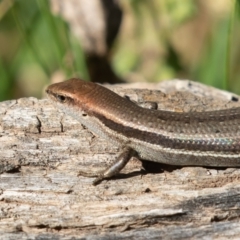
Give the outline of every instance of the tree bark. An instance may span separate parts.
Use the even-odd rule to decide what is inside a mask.
[[[239,205],[240,201],[240,170],[236,168],[216,169],[218,168],[188,167],[176,168],[160,173],[146,173],[141,170],[141,162],[133,158],[120,175],[95,187],[91,184],[94,179],[78,176],[78,171],[98,171],[108,165],[118,154],[120,150],[109,142],[94,135],[73,119],[53,107],[49,100],[38,100],[34,98],[25,98],[0,103],[0,207],[0,239],[70,239],[74,237],[78,239],[121,239],[125,238],[140,239],[199,239],[205,237],[217,239],[240,237],[240,226],[239,221],[240,209]],[[238,96],[193,82],[176,80],[147,86],[155,90],[135,89],[136,85],[126,85],[122,88],[118,86],[110,87],[121,95],[126,95],[136,102],[157,101],[159,108],[174,111],[204,110],[226,108],[240,105],[238,101]]]

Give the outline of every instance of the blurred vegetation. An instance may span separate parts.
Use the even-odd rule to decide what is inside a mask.
[[[216,87],[240,93],[240,23],[240,0],[220,0],[216,1],[198,0],[187,0],[183,1],[175,0],[121,0],[121,4],[124,16],[120,32],[112,50],[111,62],[116,73],[128,81],[148,81],[155,82],[167,79],[182,78],[199,81]],[[72,35],[66,23],[60,17],[52,16],[48,0],[1,0],[0,5],[0,101],[27,96],[41,97],[44,87],[58,74],[66,78],[77,76],[85,79],[89,79],[84,55],[80,44]]]

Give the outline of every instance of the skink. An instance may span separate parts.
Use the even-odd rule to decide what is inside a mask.
[[[122,97],[110,90],[100,85],[78,79],[71,79],[67,81],[50,85],[46,91],[49,97],[59,108],[79,121],[95,134],[100,136],[113,142],[122,148],[122,152],[110,167],[99,173],[82,173],[86,176],[97,176],[93,183],[95,185],[99,183],[104,179],[109,178],[120,172],[124,167],[133,155],[137,155],[140,159],[173,165],[233,167],[240,166],[240,107],[222,110],[202,112],[193,112],[183,113],[142,108],[128,99]]]

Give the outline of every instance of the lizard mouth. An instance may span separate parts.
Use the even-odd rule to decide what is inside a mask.
[[[55,101],[62,103],[65,103],[67,99],[67,97],[63,95],[54,93],[48,90],[46,91],[48,95],[49,96],[51,96],[49,97]]]
[[[47,93],[47,97],[52,100],[56,100],[56,98],[55,94],[52,94],[54,93],[50,90],[48,88],[45,92]]]

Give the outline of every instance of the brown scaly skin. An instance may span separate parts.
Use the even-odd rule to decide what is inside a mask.
[[[95,184],[100,182],[101,180],[112,176],[119,172],[126,164],[132,155],[136,154],[142,159],[172,165],[189,165],[208,166],[235,167],[240,166],[240,108],[203,112],[196,112],[182,113],[159,110],[146,109],[139,106],[127,99],[120,96],[108,89],[100,85],[78,79],[71,79],[67,81],[50,85],[46,91],[50,99],[60,108],[66,113],[77,119],[91,131],[96,134],[104,138],[109,139],[123,148],[123,152],[110,168],[99,174]],[[88,173],[87,176],[94,175]]]

